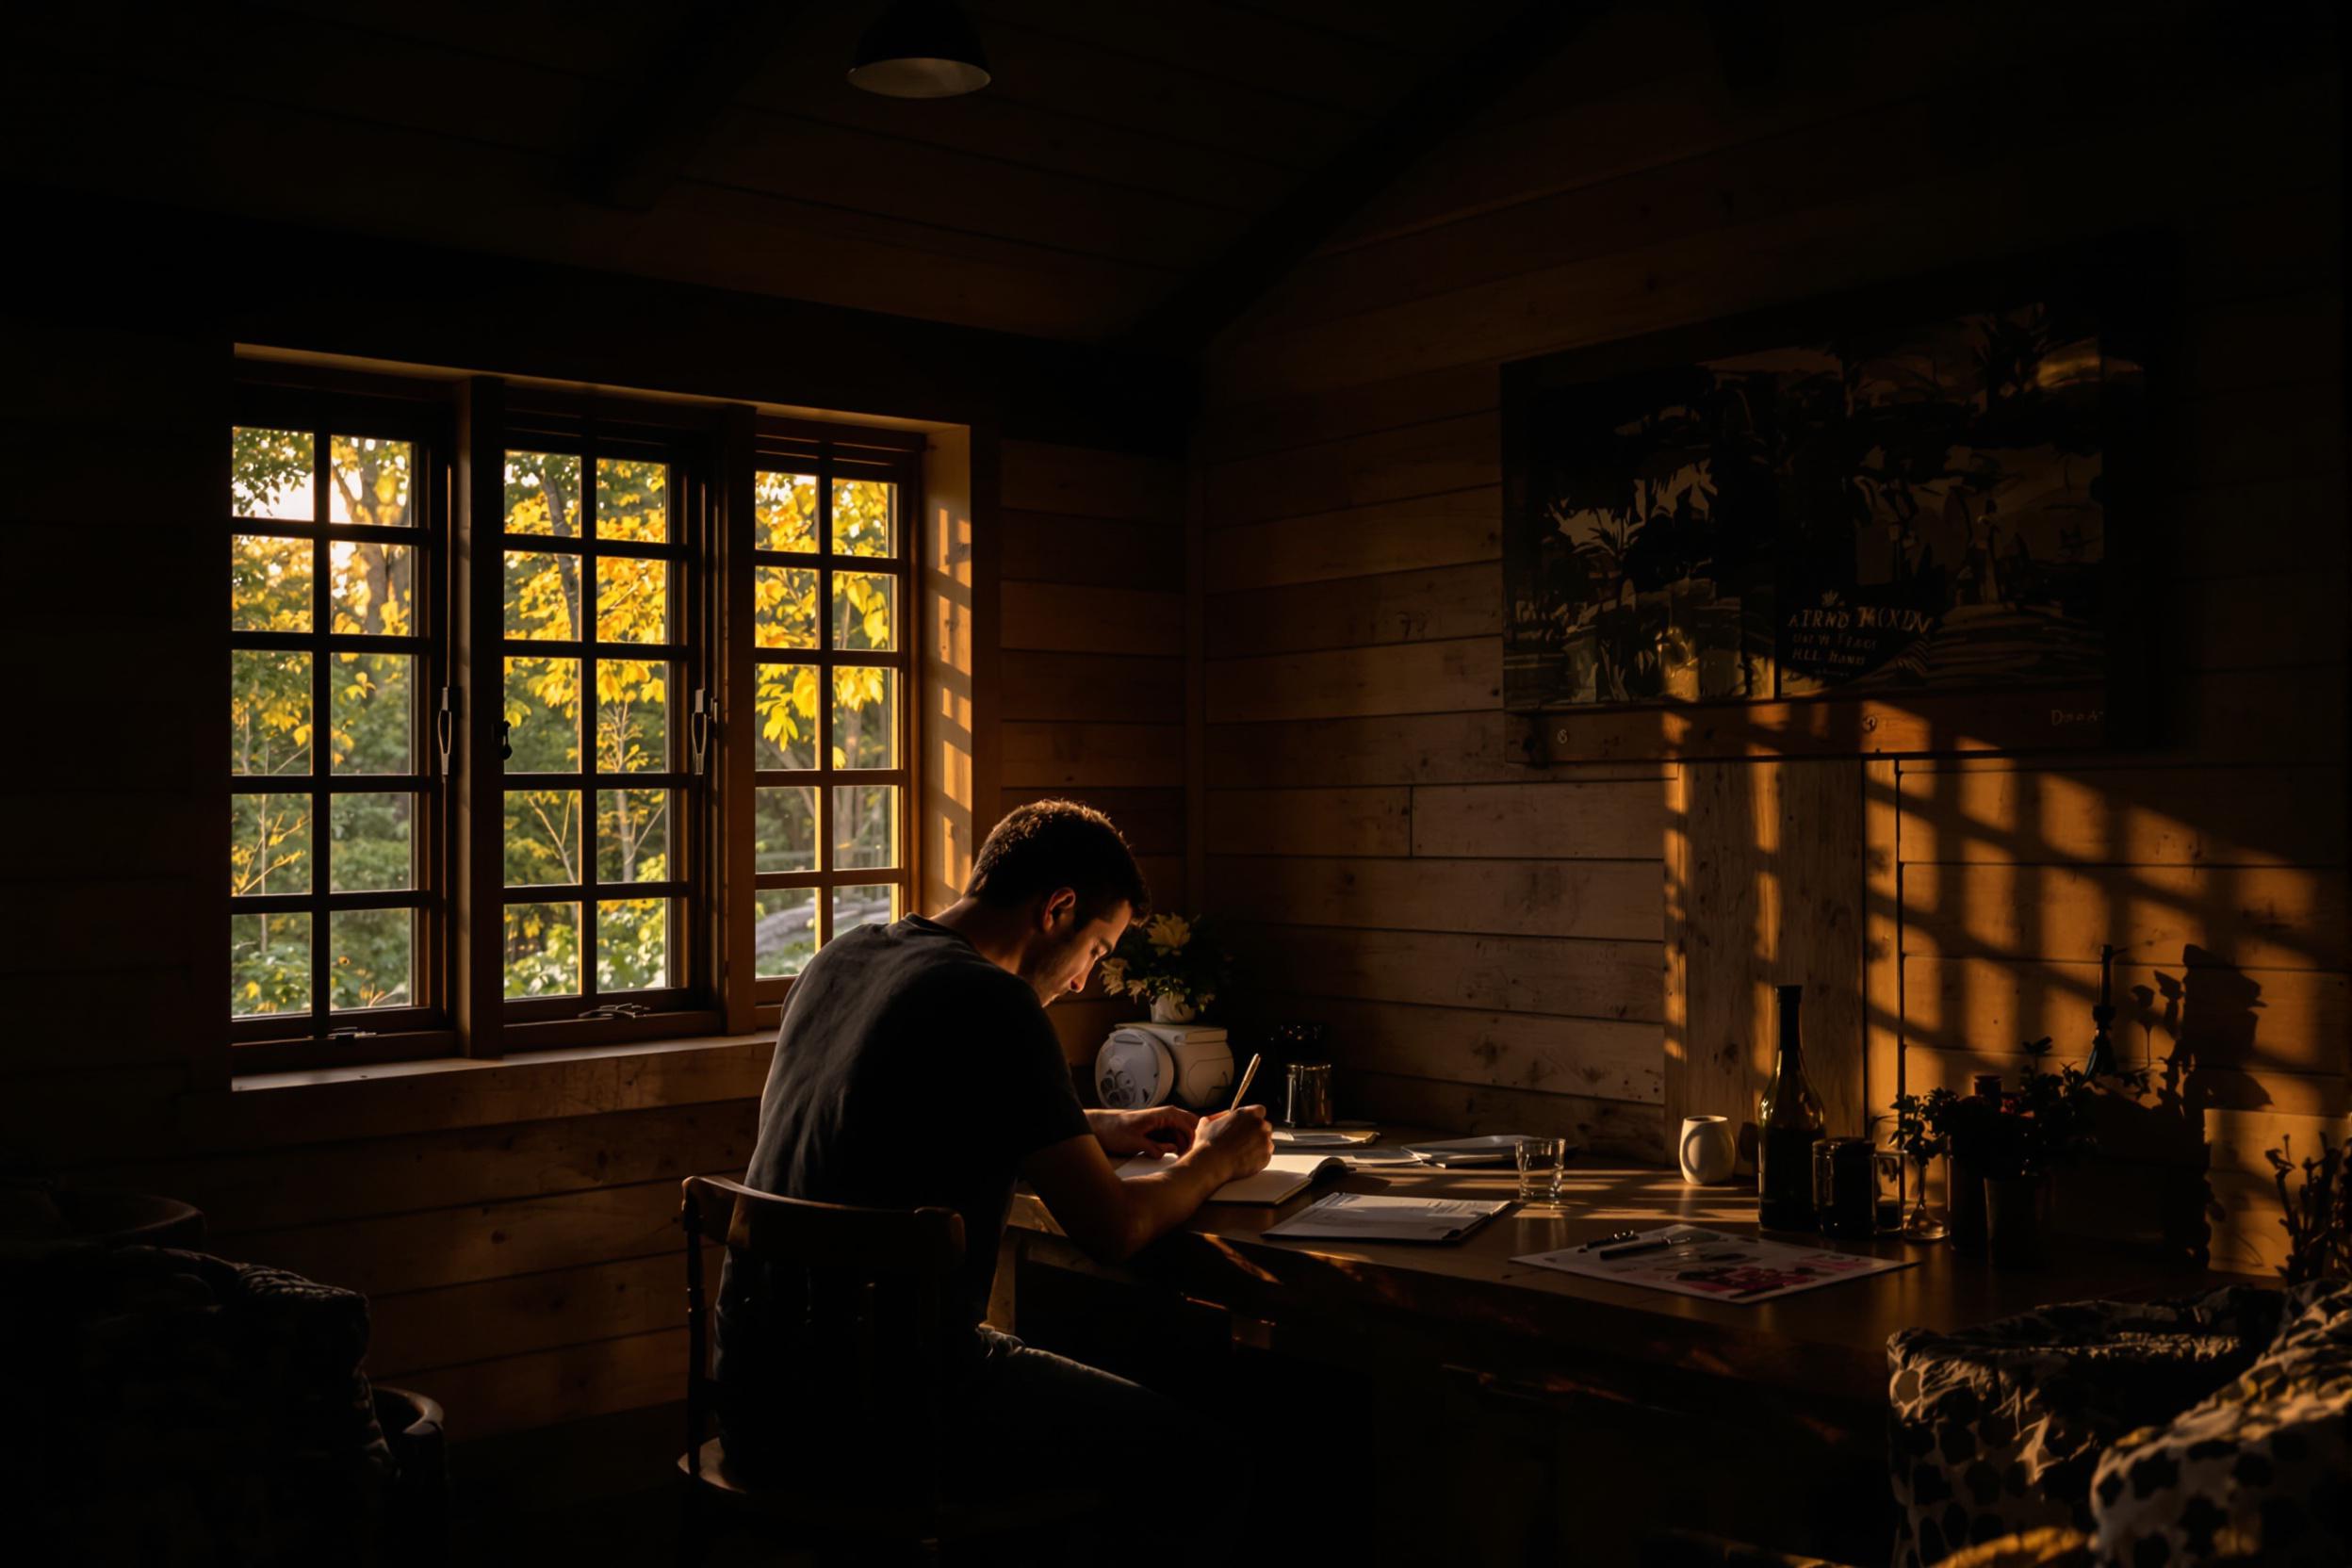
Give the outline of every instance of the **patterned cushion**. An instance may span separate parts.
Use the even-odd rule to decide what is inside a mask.
[[[2004,1536],[1984,1544],[1965,1547],[1943,1559],[1943,1568],[2091,1568],[2095,1561],[2090,1537],[2066,1527],[2046,1527],[2018,1535]]]
[[[2286,1326],[2260,1360],[2233,1382],[2164,1425],[2148,1427],[2120,1437],[2100,1460],[2092,1484],[2098,1544],[2104,1560],[2125,1568],[2173,1568],[2185,1563],[2342,1564],[2352,1560],[2352,1284],[2304,1284],[2286,1294]]]
[[[1890,1339],[1890,1468],[1898,1509],[1897,1568],[1936,1564],[1962,1547],[2047,1527],[2093,1531],[2090,1490],[2094,1469],[2107,1446],[2129,1430],[2167,1419],[2246,1371],[2275,1333],[2281,1309],[2278,1292],[2240,1287],[2184,1301],[2143,1303],[2088,1302],[2053,1306],[1952,1334],[1908,1330]]]

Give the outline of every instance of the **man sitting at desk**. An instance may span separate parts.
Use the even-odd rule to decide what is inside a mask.
[[[1082,1109],[1045,1005],[1079,989],[1150,900],[1126,842],[1102,813],[1069,801],[1040,801],[1009,813],[981,847],[964,896],[936,918],[914,917],[838,935],[809,963],[790,989],[745,1183],[786,1197],[880,1207],[952,1206],[964,1217],[967,1253],[954,1288],[954,1309],[972,1329],[948,1396],[972,1460],[1077,1458],[1110,1431],[1163,1429],[1177,1413],[1155,1395],[1113,1375],[1025,1346],[983,1325],[1015,1176],[1027,1180],[1071,1239],[1103,1261],[1120,1260],[1188,1217],[1218,1186],[1264,1168],[1273,1148],[1266,1113],[1255,1105],[1204,1119],[1173,1107],[1130,1112]],[[762,1415],[790,1398],[762,1363],[764,1282],[730,1260],[721,1287],[718,1339],[729,1457],[752,1460],[784,1433],[763,1429]],[[1121,1181],[1112,1157],[1173,1150],[1182,1156],[1159,1172]]]

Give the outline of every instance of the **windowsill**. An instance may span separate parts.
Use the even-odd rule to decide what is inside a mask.
[[[773,1044],[773,1034],[750,1034],[735,1036],[713,1036],[514,1053],[493,1058],[434,1057],[404,1061],[245,1074],[234,1080],[230,1093],[295,1089],[323,1085],[431,1075],[490,1072],[567,1062],[595,1062],[686,1051],[702,1051],[758,1043]]]
[[[256,1073],[237,1077],[228,1088],[184,1095],[179,1105],[181,1128],[194,1147],[225,1149],[393,1135],[756,1098],[761,1092],[774,1046],[773,1033],[754,1033],[513,1053],[498,1058],[449,1057]]]

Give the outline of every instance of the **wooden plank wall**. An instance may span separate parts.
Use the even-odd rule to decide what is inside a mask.
[[[768,1042],[582,1060],[511,1061],[449,1075],[383,1074],[329,1087],[222,1091],[194,1082],[189,1064],[216,1046],[219,959],[205,953],[226,831],[204,832],[217,792],[219,678],[185,650],[208,642],[226,453],[230,344],[130,332],[102,333],[11,316],[1,321],[24,363],[47,372],[0,384],[17,482],[0,511],[0,639],[24,681],[11,721],[40,754],[12,774],[7,819],[23,825],[0,893],[0,968],[11,998],[0,1046],[0,1160],[81,1182],[172,1194],[204,1209],[219,1254],[285,1266],[370,1296],[375,1325],[369,1372],[444,1400],[455,1439],[489,1438],[679,1399],[684,1373],[676,1184],[690,1171],[740,1171],[750,1152]],[[1138,721],[1157,686],[1119,689],[1085,651],[1115,641],[1135,667],[1175,663],[1166,607],[1030,613],[1042,580],[1099,582],[1104,555],[1162,567],[1154,529],[1175,537],[1168,466],[1017,445],[1006,559],[1021,568],[1005,596],[1033,631],[1015,640],[1041,672],[1014,680],[1015,780],[1035,791],[1096,785],[1156,856],[1181,855],[1182,808],[1151,760],[1182,753],[1165,727]],[[1121,767],[1054,771],[1103,735],[1131,735]],[[1063,710],[1063,689],[1100,689],[1086,717]]]
[[[1187,908],[1186,853],[1184,465],[1177,461],[1030,441],[1006,441],[1002,445],[998,610],[1001,808],[1054,796],[1082,800],[1110,814],[1134,846],[1160,909]],[[1135,1011],[1090,991],[1057,1004],[1051,1012],[1072,1063],[1089,1062],[1108,1027]]]
[[[2277,1252],[2253,1176],[2263,1142],[2345,1124],[2344,499],[2340,70],[2325,31],[2252,30],[2221,10],[1942,5],[1856,12],[1788,41],[1770,80],[1727,87],[1698,5],[1628,8],[1404,175],[1213,346],[1197,465],[1206,495],[1207,904],[1253,926],[1277,1008],[1323,1013],[1360,1105],[1465,1125],[1551,1124],[1656,1151],[1660,1123],[1691,1109],[1752,1106],[1764,1052],[1761,989],[1784,966],[1838,992],[1808,1034],[1838,1065],[1831,1100],[1858,1119],[1888,1096],[1901,1061],[1923,1083],[2045,1031],[2080,1042],[2099,940],[2128,942],[2129,1050],[2162,1056],[2183,1031],[2198,1066],[2163,1108],[2125,1118],[2115,1147],[2176,1171],[2211,1159],[2213,1256],[2246,1264]],[[2141,226],[2167,234],[2182,274],[2174,451],[2180,537],[2160,602],[2162,745],[2146,753],[1931,764],[1775,762],[1525,771],[1506,759],[1498,704],[1497,368],[1503,362]],[[1773,862],[1766,822],[1810,867]],[[1800,920],[1788,875],[1835,933]],[[1707,945],[1668,954],[1660,933]]]

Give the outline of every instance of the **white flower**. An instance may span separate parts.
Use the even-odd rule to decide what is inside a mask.
[[[1152,946],[1164,953],[1170,953],[1182,949],[1189,939],[1191,932],[1188,923],[1179,915],[1159,915],[1152,918],[1147,926],[1147,936]]]

